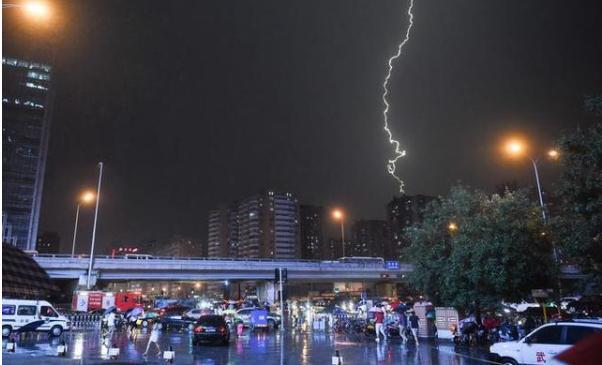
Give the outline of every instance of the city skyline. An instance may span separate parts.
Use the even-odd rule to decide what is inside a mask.
[[[206,213],[220,202],[250,194],[266,186],[296,193],[300,201],[327,207],[341,205],[355,218],[385,219],[382,207],[398,190],[383,164],[389,151],[382,134],[380,96],[385,62],[407,24],[403,17],[407,3],[394,1],[350,6],[340,3],[288,5],[267,1],[252,5],[242,3],[233,10],[218,4],[137,3],[79,2],[57,1],[61,22],[55,33],[57,95],[42,208],[40,231],[56,231],[64,238],[71,237],[76,198],[83,189],[95,186],[96,162],[105,161],[104,199],[100,205],[98,243],[165,238],[177,233],[199,238],[207,237]],[[413,12],[420,25],[414,29],[405,57],[399,60],[391,80],[391,125],[409,153],[398,167],[409,194],[443,195],[457,180],[491,191],[500,183],[516,180],[523,185],[533,185],[527,165],[502,163],[494,151],[499,135],[519,131],[544,151],[561,133],[589,123],[583,108],[583,96],[599,92],[601,59],[590,45],[597,26],[594,1],[568,10],[561,1],[548,2],[545,7],[521,3],[509,8],[503,1],[486,4],[468,0],[459,5],[418,2]],[[93,209],[82,209],[80,243],[89,242]],[[7,16],[5,23],[5,54],[18,53],[19,44],[11,44],[16,29]],[[544,189],[550,190],[559,169],[543,164]]]

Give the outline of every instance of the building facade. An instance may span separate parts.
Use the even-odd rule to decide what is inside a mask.
[[[45,232],[38,237],[36,250],[40,253],[59,253],[60,249],[60,235],[56,232]]]
[[[224,206],[209,212],[209,219],[208,235],[207,248],[207,257],[238,257],[238,236],[239,232],[238,211],[238,204],[234,203],[228,206]]]
[[[210,212],[209,221],[208,254],[213,257],[275,258],[300,258],[299,208],[297,200],[293,194],[268,191],[241,200],[231,204],[227,207]]]
[[[403,252],[409,243],[405,235],[405,230],[414,224],[422,222],[423,216],[423,211],[429,203],[435,199],[434,197],[422,195],[403,195],[399,197],[394,197],[392,201],[387,205],[387,219],[390,229],[391,235],[390,243],[384,253],[385,258],[403,260]]]
[[[346,247],[346,256],[365,257],[384,257],[386,249],[390,241],[390,231],[388,223],[383,220],[359,220],[354,222],[351,228],[352,237],[351,241]]]
[[[168,240],[165,244],[161,245],[154,251],[149,253],[153,255],[159,256],[170,257],[199,257],[203,255],[202,248],[198,241],[192,238],[178,235],[174,235],[171,239]]]
[[[2,104],[3,118],[2,122],[3,136],[2,215],[10,229],[10,236],[6,236],[9,232],[3,229],[3,240],[24,250],[36,250],[39,217],[47,154],[49,130],[52,112],[51,67],[46,64],[7,57],[3,57]]]
[[[299,209],[300,215],[300,234],[301,256],[302,259],[306,259],[317,260],[322,259],[325,245],[323,230],[323,224],[324,210],[322,206],[300,205]]]

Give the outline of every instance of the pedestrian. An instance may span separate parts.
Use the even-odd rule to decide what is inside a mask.
[[[376,338],[376,342],[380,342],[380,334],[382,334],[385,342],[387,339],[387,337],[383,327],[385,315],[385,312],[381,305],[377,305],[375,311],[375,326]]]
[[[112,311],[108,314],[107,319],[107,324],[108,334],[111,339],[114,332],[115,329],[116,315],[114,311]]]
[[[407,328],[408,320],[406,315],[405,312],[401,311],[398,314],[398,320],[399,334],[402,339],[403,343],[407,343],[406,328]]]
[[[419,344],[418,337],[419,322],[419,318],[415,313],[413,310],[409,316],[410,328],[416,344],[417,345]]]
[[[151,344],[154,344],[157,350],[157,354],[160,354],[161,352],[159,344],[158,345],[159,336],[161,332],[162,325],[159,323],[155,323],[152,327],[151,333],[147,345],[145,352],[144,351],[143,356],[147,356],[150,348]]]

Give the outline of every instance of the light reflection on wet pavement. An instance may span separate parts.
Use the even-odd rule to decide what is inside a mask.
[[[283,336],[279,331],[270,333],[245,331],[245,335],[241,337],[232,336],[229,346],[205,345],[193,346],[191,335],[187,332],[164,332],[160,338],[160,346],[165,351],[170,345],[176,353],[176,363],[181,364],[217,365],[222,364],[259,364],[263,365],[282,364],[330,364],[334,351],[338,349],[346,364],[420,364],[433,365],[438,364],[461,365],[491,363],[487,360],[487,352],[482,349],[456,349],[449,341],[423,342],[417,349],[415,345],[403,345],[399,339],[391,339],[386,342],[377,343],[372,339],[361,336],[350,336],[319,332],[303,332],[294,330],[286,332]],[[125,332],[114,333],[113,342],[120,350],[120,356],[115,360],[109,360],[107,353],[107,347],[102,344],[100,332],[96,331],[66,333],[61,339],[50,339],[44,334],[35,335],[18,340],[16,353],[6,353],[6,340],[3,341],[3,362],[7,364],[91,364],[108,362],[119,363],[165,363],[162,357],[156,354],[152,346],[147,358],[142,358],[148,339],[148,334],[143,329],[134,341],[129,339]],[[66,357],[57,357],[57,346],[64,340],[68,346],[68,353]]]

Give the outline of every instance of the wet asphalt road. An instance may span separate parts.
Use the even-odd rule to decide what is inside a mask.
[[[228,346],[207,345],[193,346],[189,332],[164,332],[160,338],[161,349],[167,349],[169,345],[176,351],[176,364],[259,364],[263,365],[282,364],[330,364],[335,348],[339,350],[345,364],[421,364],[432,365],[439,364],[460,365],[493,363],[487,360],[487,351],[483,349],[475,349],[455,348],[449,340],[423,341],[417,348],[414,344],[404,345],[398,338],[378,343],[361,335],[346,335],[296,330],[282,332],[278,331],[269,333],[245,331],[245,336],[239,337],[233,334]],[[99,331],[87,331],[67,333],[63,337],[68,346],[68,356],[58,358],[56,351],[61,339],[50,339],[44,334],[36,335],[18,340],[16,353],[7,353],[5,349],[7,341],[3,341],[3,364],[86,364],[109,363],[159,364],[166,362],[152,350],[147,358],[142,357],[149,335],[143,329],[134,341],[123,332],[114,334],[114,342],[120,349],[120,356],[115,360],[110,360],[103,345]]]

